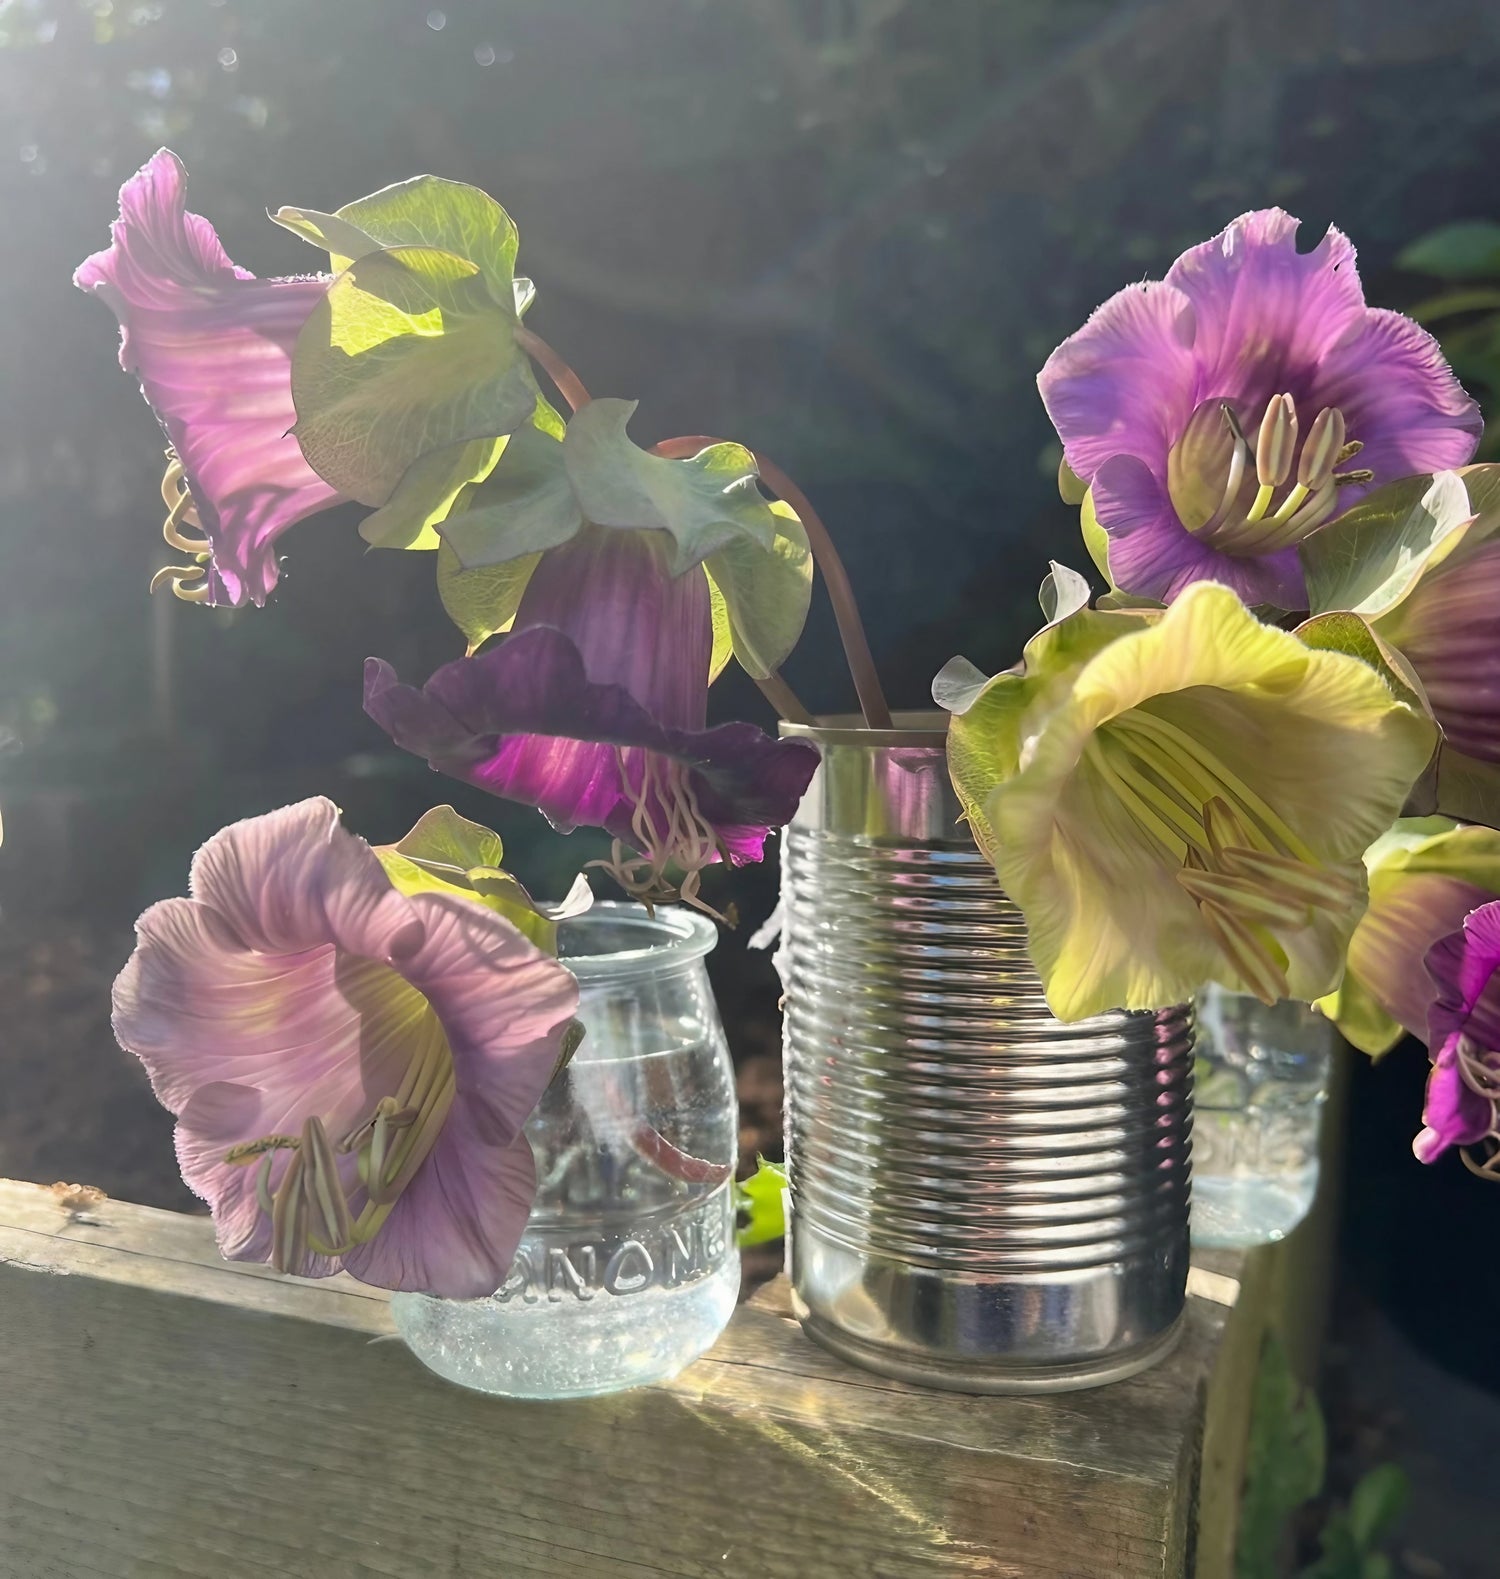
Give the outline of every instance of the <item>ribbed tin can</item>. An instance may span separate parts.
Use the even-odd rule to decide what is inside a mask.
[[[881,732],[837,720],[782,731],[818,744],[823,761],[784,840],[781,971],[785,987],[786,1134],[791,1194],[790,1262],[797,1311],[810,1337],[866,1368],[920,1383],[975,1392],[1055,1391],[1095,1385],[1143,1370],[1167,1351],[1180,1323],[1187,1270],[1193,1025],[1188,1006],[1151,1013],[1115,1012],[1067,1025],[1052,1018],[1027,953],[1023,919],[966,833],[945,765],[943,714],[916,714]]]

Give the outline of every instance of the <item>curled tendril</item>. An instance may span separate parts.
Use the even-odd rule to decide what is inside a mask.
[[[154,593],[161,585],[169,585],[174,595],[185,602],[206,603],[211,590],[204,579],[212,545],[202,528],[201,520],[186,481],[185,470],[174,449],[169,448],[166,453],[168,463],[161,487],[162,498],[169,512],[163,526],[163,537],[169,546],[194,556],[199,562],[190,566],[166,566],[151,579],[150,590]],[[185,532],[182,527],[196,529],[195,533]]]
[[[701,809],[688,772],[679,765],[642,752],[640,782],[633,783],[628,759],[623,749],[616,749],[623,790],[633,806],[631,829],[637,847],[650,855],[630,855],[621,839],[613,840],[610,857],[588,863],[588,867],[602,869],[652,914],[655,904],[679,901],[728,926],[731,920],[710,906],[700,895],[701,869],[717,858],[728,862],[728,855]],[[666,875],[668,865],[680,866],[685,874],[675,885]]]

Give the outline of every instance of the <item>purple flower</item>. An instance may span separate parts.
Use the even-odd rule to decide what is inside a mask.
[[[340,827],[334,804],[319,797],[230,826],[209,840],[192,861],[191,897],[163,900],[140,917],[136,950],[114,986],[114,1028],[121,1043],[144,1063],[159,1099],[177,1117],[177,1152],[185,1181],[211,1205],[222,1254],[307,1277],[343,1271],[377,1286],[457,1297],[484,1297],[500,1285],[527,1220],[535,1189],[534,1162],[521,1129],[557,1066],[579,993],[572,975],[486,905],[444,892],[398,893],[369,846]]]
[[[1438,991],[1428,1018],[1428,1043],[1433,1065],[1428,1084],[1423,1128],[1413,1143],[1414,1153],[1423,1162],[1431,1162],[1452,1146],[1474,1146],[1486,1140],[1500,1142],[1500,941],[1500,900],[1473,909],[1459,930],[1436,942],[1426,955],[1426,966]]]
[[[102,296],[122,324],[120,365],[136,375],[172,446],[163,493],[171,512],[163,532],[168,543],[193,556],[195,563],[159,574],[186,600],[234,606],[263,603],[279,577],[274,542],[290,525],[338,501],[339,495],[310,469],[291,430],[296,418],[291,395],[291,354],[299,330],[329,284],[323,278],[257,279],[230,262],[208,221],[185,210],[186,172],[174,154],[162,149],[123,186],[111,247],[86,259],[74,275],[75,285]]]
[[[490,651],[440,668],[421,690],[400,683],[388,663],[372,658],[366,663],[365,708],[399,745],[427,759],[432,767],[503,797],[538,807],[561,832],[585,825],[607,829],[617,842],[610,870],[630,893],[648,901],[678,898],[695,903],[701,868],[724,858],[736,865],[760,859],[767,832],[790,819],[817,765],[817,752],[800,742],[776,742],[746,722],[705,727],[713,626],[708,581],[698,565],[672,578],[667,534],[585,527],[570,541],[542,555],[521,599],[512,634]]]
[[[1350,241],[1332,228],[1310,253],[1296,251],[1297,220],[1277,208],[1244,214],[1215,238],[1182,254],[1162,280],[1129,287],[1111,298],[1047,360],[1037,382],[1072,471],[1090,485],[1093,514],[1108,540],[1108,569],[1116,587],[1167,602],[1193,581],[1212,578],[1231,586],[1246,602],[1295,609],[1308,607],[1295,544],[1371,488],[1404,476],[1461,466],[1472,457],[1482,427],[1477,408],[1458,384],[1431,336],[1400,314],[1366,307]],[[1358,454],[1358,468],[1337,469]]]

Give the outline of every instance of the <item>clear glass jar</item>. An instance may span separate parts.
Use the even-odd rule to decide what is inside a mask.
[[[1210,986],[1197,999],[1198,1034],[1195,1067],[1191,1227],[1193,1242],[1207,1247],[1238,1247],[1278,1241],[1299,1224],[1311,1208],[1318,1187],[1321,1120],[1327,1094],[1335,1032],[1333,1024],[1305,1004],[1285,1001],[1269,1007],[1252,997]]]
[[[536,1155],[539,1194],[506,1284],[486,1300],[454,1301],[413,1294],[393,1295],[392,1316],[409,1347],[429,1368],[468,1387],[515,1398],[564,1398],[613,1392],[672,1376],[712,1346],[735,1308],[740,1276],[733,1183],[738,1121],[732,1065],[703,960],[718,940],[712,923],[684,908],[659,909],[653,919],[634,904],[604,903],[560,926],[559,955],[579,979],[585,1038],[571,1065],[549,1089],[525,1129]]]

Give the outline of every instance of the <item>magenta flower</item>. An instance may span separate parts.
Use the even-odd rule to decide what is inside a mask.
[[[1426,955],[1426,965],[1437,991],[1428,1020],[1428,1042],[1433,1069],[1428,1082],[1423,1128],[1413,1143],[1414,1153],[1423,1162],[1431,1162],[1452,1146],[1469,1147],[1488,1141],[1500,1143],[1500,941],[1500,900],[1473,909],[1459,930],[1436,942]]]
[[[333,803],[319,797],[230,826],[209,840],[192,861],[191,898],[163,900],[140,917],[136,950],[114,986],[114,1027],[119,1041],[144,1062],[159,1100],[177,1117],[177,1152],[185,1180],[211,1206],[223,1255],[314,1278],[345,1270],[370,1285],[456,1297],[484,1297],[500,1286],[528,1217],[535,1189],[534,1161],[521,1129],[557,1067],[579,992],[571,974],[486,905],[444,892],[398,893],[369,846],[341,828]]]
[[[390,665],[372,657],[365,666],[365,709],[402,747],[426,758],[432,767],[500,796],[538,807],[561,832],[584,824],[609,830],[617,844],[609,869],[630,893],[649,902],[677,898],[696,903],[700,871],[720,859],[737,865],[760,860],[768,830],[789,821],[817,765],[817,752],[803,743],[774,741],[747,722],[705,727],[713,627],[708,580],[696,566],[676,577],[669,575],[667,534],[584,527],[573,539],[542,554],[520,601],[513,633],[491,651],[444,665],[421,690],[400,683]]]
[[[1472,457],[1481,431],[1479,410],[1458,384],[1431,335],[1400,314],[1366,307],[1350,241],[1333,229],[1307,254],[1296,251],[1297,220],[1277,208],[1244,214],[1216,237],[1182,254],[1162,281],[1132,286],[1116,294],[1050,356],[1037,383],[1064,446],[1065,463],[1090,487],[1093,514],[1106,537],[1110,579],[1126,592],[1168,602],[1192,582],[1209,578],[1228,584],[1247,602],[1300,610],[1308,606],[1295,544],[1370,489],[1404,476],[1461,466]]]
[[[299,329],[328,287],[325,278],[258,279],[231,263],[208,221],[185,210],[186,172],[174,154],[162,149],[123,186],[111,247],[86,259],[74,276],[75,284],[104,298],[122,324],[120,365],[137,376],[171,446],[163,494],[170,511],[163,533],[169,544],[193,556],[193,564],[166,569],[157,577],[190,602],[262,605],[279,577],[274,542],[290,525],[338,501],[339,495],[308,467],[292,430],[291,355]]]

